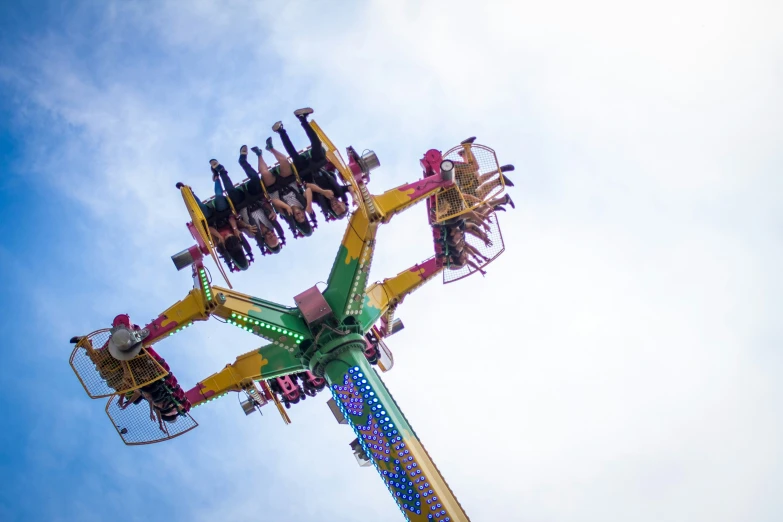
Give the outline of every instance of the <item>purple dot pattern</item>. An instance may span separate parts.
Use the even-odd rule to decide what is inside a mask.
[[[359,441],[366,454],[372,457],[372,461],[407,520],[431,520],[441,522],[452,522],[447,512],[438,499],[415,459],[407,447],[389,411],[359,367],[353,367],[344,375],[342,384],[333,384],[331,388],[334,397],[344,416],[356,433]]]

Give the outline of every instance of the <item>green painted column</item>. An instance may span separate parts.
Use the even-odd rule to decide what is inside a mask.
[[[412,521],[465,522],[469,519],[426,451],[379,376],[364,357],[362,342],[353,342],[340,348],[340,353],[325,365],[325,376],[335,400],[349,424],[407,520]]]

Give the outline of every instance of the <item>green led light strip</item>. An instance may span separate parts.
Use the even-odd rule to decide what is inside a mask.
[[[264,332],[264,329],[291,337],[295,340],[296,344],[300,344],[304,338],[302,335],[284,328],[251,318],[240,314],[232,313],[231,318],[226,321],[246,331],[260,334],[271,338],[268,332]]]
[[[206,300],[211,302],[212,298],[212,293],[207,278],[206,273],[204,269],[200,269],[199,271],[202,287],[205,293]]]
[[[203,405],[207,403],[227,395],[227,391],[223,393],[219,394],[211,397],[197,404],[193,405],[193,408],[195,408]]]
[[[180,326],[174,330],[169,333],[169,337],[179,332],[192,325],[193,324],[192,322],[188,322],[183,325]]]

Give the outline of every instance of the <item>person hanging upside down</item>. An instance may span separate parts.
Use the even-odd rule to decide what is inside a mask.
[[[225,259],[229,260],[240,270],[245,270],[250,266],[239,230],[246,230],[252,234],[256,233],[257,229],[249,225],[241,219],[237,219],[234,215],[228,200],[224,194],[218,167],[223,167],[216,160],[211,160],[215,195],[212,207],[203,203],[193,191],[193,196],[207,221],[212,239],[218,251]],[[239,194],[228,179],[229,197],[234,196],[240,201],[244,199],[244,195]],[[183,184],[177,182],[177,188],[181,188]],[[225,178],[228,178],[227,172],[223,169]]]
[[[127,408],[129,405],[133,404],[135,405],[140,403],[144,398],[140,389],[136,389],[131,392],[126,393],[120,396],[118,403],[119,407],[123,410]]]
[[[507,204],[514,208],[515,208],[515,204],[508,194],[505,194],[503,197],[495,198],[480,206],[476,210],[480,211],[485,214],[488,214],[494,211],[506,211],[505,205]]]
[[[480,253],[475,247],[466,242],[464,236],[457,236],[455,237],[447,238],[447,244],[451,252],[452,251],[456,251],[458,255],[465,253],[477,262],[482,264],[488,262],[489,258]]]
[[[322,143],[316,133],[307,120],[307,115],[314,113],[313,109],[308,107],[294,111],[294,115],[299,121],[310,141],[311,147],[309,158],[299,152],[293,144],[283,126],[282,121],[277,121],[272,127],[273,132],[278,133],[283,144],[284,148],[289,155],[294,166],[303,182],[312,182],[311,177],[315,172],[326,164],[326,155]]]
[[[492,246],[492,242],[487,235],[483,232],[479,226],[471,222],[461,221],[457,226],[446,226],[446,237],[456,241],[458,241],[464,238],[466,234],[472,235],[480,240],[488,247]]]
[[[479,201],[484,199],[492,190],[501,185],[501,178],[506,186],[511,187],[515,185],[502,173],[515,170],[513,165],[505,165],[499,168],[500,173],[494,169],[488,173],[480,174],[480,165],[472,151],[472,145],[476,138],[471,137],[461,142],[463,149],[457,152],[464,161],[455,163],[455,179],[463,194]],[[469,199],[468,203],[473,203]]]
[[[348,216],[348,196],[350,196],[354,207],[358,207],[358,201],[352,186],[343,184],[339,182],[331,164],[327,164],[327,166],[320,168],[313,176],[314,183],[306,184],[314,191],[314,202],[318,205],[325,217],[329,218],[329,216],[339,220]]]
[[[299,230],[303,236],[310,236],[313,232],[313,228],[307,217],[308,213],[314,221],[315,215],[312,209],[313,190],[309,187],[301,191],[293,174],[292,166],[285,155],[275,149],[271,137],[266,140],[266,149],[274,155],[279,164],[279,175],[276,180],[263,159],[260,149],[256,147],[251,148],[259,157],[259,169],[266,184],[268,179],[274,179],[274,183],[267,187],[274,206],[284,215],[291,226]]]
[[[156,381],[152,383],[123,396],[119,397],[118,404],[121,410],[125,410],[131,405],[137,405],[143,400],[147,401],[149,408],[149,417],[152,422],[157,421],[159,429],[164,433],[168,433],[163,425],[163,422],[172,423],[176,421],[181,412],[179,407],[171,398],[163,386],[162,381]]]
[[[348,215],[348,203],[347,194],[351,197],[354,206],[358,206],[357,197],[352,187],[338,183],[334,173],[334,166],[327,161],[326,154],[320,139],[307,120],[308,115],[314,112],[312,108],[304,108],[294,111],[311,144],[309,157],[299,153],[287,133],[281,121],[276,122],[272,128],[274,132],[278,133],[286,151],[289,155],[301,181],[314,193],[314,200],[321,208],[324,215],[331,214],[337,219],[341,219]]]
[[[449,253],[448,262],[448,268],[451,270],[460,270],[466,266],[470,266],[471,267],[485,276],[486,272],[472,260],[468,258],[468,254],[464,251],[455,251]]]
[[[179,411],[175,404],[171,400],[156,401],[148,400],[150,408],[150,420],[153,421],[157,420],[159,429],[164,433],[168,431],[163,427],[163,422],[172,423],[176,421],[179,415]]]
[[[484,228],[486,232],[490,231],[491,218],[490,217],[491,209],[486,210],[481,207],[478,207],[473,210],[468,211],[444,221],[441,223],[448,226],[457,225],[463,222],[468,222]],[[440,219],[444,216],[449,214],[449,208],[442,208],[440,209],[433,209],[431,216],[435,216],[436,218]]]
[[[255,236],[257,241],[264,243],[267,250],[272,253],[279,253],[285,240],[284,232],[271,205],[261,195],[275,184],[275,177],[269,170],[262,157],[262,153],[258,147],[252,147],[258,158],[258,172],[247,162],[248,149],[246,145],[242,145],[240,149],[239,162],[249,179],[247,186],[250,194],[259,198],[262,203],[260,207],[249,208],[241,208],[240,215],[245,222],[257,227],[258,231]]]
[[[314,216],[312,209],[312,191],[308,187],[303,194],[297,186],[295,180],[288,182],[282,178],[276,184],[270,194],[274,206],[280,211],[291,226],[296,228],[304,236],[310,236],[313,232],[313,227],[308,218],[308,213],[313,220]]]
[[[270,221],[267,215],[259,208],[252,209],[244,208],[240,212],[240,216],[247,222],[256,227],[258,231],[254,236],[260,248],[274,254],[278,253],[282,250],[283,243],[280,238],[273,229],[275,222],[278,226],[276,219],[274,222]]]

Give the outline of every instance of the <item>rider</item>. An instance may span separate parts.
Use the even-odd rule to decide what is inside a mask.
[[[456,180],[462,192],[467,195],[482,199],[487,196],[492,189],[500,185],[500,177],[506,186],[513,187],[514,185],[503,173],[515,170],[513,165],[505,165],[499,168],[499,178],[493,179],[498,174],[498,170],[493,170],[487,173],[479,174],[480,167],[479,163],[472,151],[472,145],[476,138],[470,137],[461,142],[462,150],[458,151],[458,154],[465,162],[456,162],[454,171]]]
[[[455,251],[460,255],[464,252],[480,263],[485,263],[489,261],[489,258],[480,253],[475,247],[467,242],[463,234],[460,233],[455,235],[446,237],[446,242],[450,252]]]
[[[256,208],[250,211],[245,207],[239,212],[243,220],[258,228],[258,232],[255,237],[261,249],[273,254],[279,253],[283,247],[283,242],[273,229],[276,224],[279,228],[279,223],[270,221],[261,208]]]
[[[274,206],[283,213],[290,225],[297,228],[305,237],[313,234],[313,227],[307,219],[308,213],[314,221],[315,217],[312,207],[313,189],[307,186],[302,193],[293,176],[292,166],[285,155],[275,149],[271,137],[266,140],[266,149],[272,153],[279,162],[279,175],[273,184],[268,185],[268,190]],[[260,172],[266,184],[268,179],[274,179],[274,175],[270,171],[264,160],[258,147],[253,147],[253,151],[258,155]]]
[[[166,434],[163,422],[172,423],[176,421],[181,412],[177,404],[173,401],[160,380],[159,380],[134,391],[119,398],[118,403],[120,409],[124,410],[129,406],[138,404],[143,400],[147,401],[149,408],[149,417],[152,422],[157,420],[159,429]]]
[[[210,162],[213,173],[214,191],[215,195],[212,206],[204,204],[194,192],[193,195],[207,221],[213,241],[218,251],[225,259],[229,260],[240,270],[245,270],[249,267],[249,263],[246,250],[239,230],[246,230],[252,234],[256,233],[257,229],[234,215],[229,202],[223,192],[220,177],[228,187],[227,192],[233,203],[236,197],[237,204],[244,200],[244,195],[234,187],[225,169],[213,158]],[[181,188],[183,184],[177,182],[177,188]]]
[[[474,223],[465,221],[464,220],[455,225],[446,226],[446,237],[451,240],[458,241],[462,238],[464,238],[466,234],[472,235],[480,240],[488,247],[492,246],[492,242],[489,238],[486,233],[481,230],[481,228]]]
[[[503,211],[507,211],[504,205],[509,204],[512,208],[515,208],[515,204],[508,194],[505,194],[503,197],[495,198],[489,201],[484,205],[479,206],[477,210],[482,210],[482,212]]]
[[[460,270],[467,265],[471,267],[485,276],[486,272],[472,260],[468,257],[468,253],[464,251],[455,251],[448,254],[448,263],[447,265],[450,270]]]
[[[240,211],[241,218],[246,222],[259,228],[255,236],[260,248],[265,249],[272,253],[279,253],[285,240],[285,236],[272,207],[263,197],[260,207],[254,205],[250,208],[243,206]],[[252,167],[247,160],[248,149],[246,145],[242,145],[238,162],[245,172],[249,179],[247,185],[248,191],[251,195],[260,197],[263,192],[274,185],[275,179],[267,167],[261,156],[261,151],[256,147],[252,148],[258,157],[259,170],[261,174]],[[260,247],[263,242],[265,247]]]
[[[334,174],[335,167],[326,158],[326,154],[320,139],[307,120],[308,115],[314,112],[312,108],[307,107],[294,111],[294,114],[299,121],[311,144],[310,154],[309,158],[297,151],[280,120],[271,127],[274,132],[278,133],[286,151],[290,156],[300,178],[305,185],[312,190],[315,202],[320,206],[324,215],[331,213],[336,219],[341,219],[347,216],[348,195],[350,195],[354,205],[358,205],[357,200],[352,187],[339,184]]]

